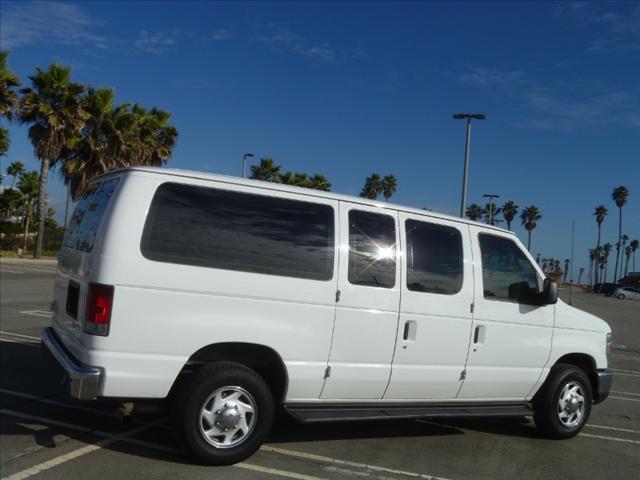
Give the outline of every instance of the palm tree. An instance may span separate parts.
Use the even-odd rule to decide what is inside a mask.
[[[12,71],[8,69],[7,64],[8,51],[0,51],[0,118],[4,117],[8,120],[11,121],[17,108],[17,93],[14,89],[20,85],[18,77]],[[9,131],[3,127],[0,127],[0,157],[5,155],[9,148]]]
[[[630,247],[632,248],[633,258],[633,271],[636,272],[635,253],[638,249],[640,245],[639,239],[635,239],[630,242]]]
[[[324,176],[319,174],[314,174],[310,179],[310,188],[317,189],[315,190],[330,191],[331,189],[331,184]]]
[[[516,216],[518,212],[518,205],[514,201],[510,200],[503,204],[502,209],[503,216],[507,224],[507,229],[511,231],[511,223]]]
[[[22,123],[30,125],[28,135],[34,147],[34,153],[41,163],[38,198],[38,230],[34,258],[39,258],[41,254],[46,214],[46,185],[49,168],[59,162],[63,150],[71,141],[79,136],[83,126],[85,117],[81,105],[81,96],[85,87],[71,81],[71,68],[53,64],[46,71],[36,67],[36,74],[29,77],[34,87],[22,89],[22,97],[19,104],[19,118]]]
[[[478,221],[484,216],[485,212],[484,208],[478,204],[474,203],[467,207],[465,214],[466,217],[473,221]]]
[[[594,274],[594,268],[593,268],[596,262],[596,249],[590,249],[588,250],[589,254],[589,269],[588,278],[591,286],[592,282],[592,278]]]
[[[612,197],[616,204],[619,209],[619,230],[618,241],[616,245],[616,260],[614,270],[614,283],[618,282],[617,281],[618,273],[618,264],[620,257],[620,252],[622,233],[622,208],[627,202],[629,196],[629,192],[626,187],[621,185],[615,188],[612,193]]]
[[[382,193],[384,197],[387,202],[395,193],[397,189],[397,180],[394,175],[386,175],[382,180]]]
[[[14,161],[7,167],[6,174],[13,177],[10,188],[13,189],[15,184],[16,178],[23,174],[25,170],[24,164],[18,161]]]
[[[598,205],[595,209],[594,215],[596,216],[596,220],[598,229],[597,242],[596,248],[600,247],[601,239],[601,227],[604,220],[608,212],[606,207],[603,205]],[[598,273],[596,268],[595,275],[595,283],[598,283]]]
[[[631,246],[627,246],[624,251],[626,256],[625,267],[625,271],[624,276],[626,277],[628,273],[629,262],[631,258],[633,251],[633,250]]]
[[[528,245],[527,247],[530,251],[531,243],[531,234],[532,230],[536,228],[537,222],[541,220],[542,216],[538,208],[534,205],[530,205],[524,209],[521,213],[521,222],[524,227],[528,233]]]
[[[273,158],[261,158],[259,165],[255,165],[251,166],[251,174],[249,178],[258,180],[269,181],[275,181],[278,177],[280,172],[281,166],[275,164]]]
[[[570,261],[569,259],[565,259],[564,262],[564,283],[566,283],[569,270]]]
[[[26,252],[27,248],[28,232],[33,206],[33,201],[37,198],[38,192],[38,171],[29,171],[31,172],[26,172],[21,175],[18,185],[18,190],[23,194],[24,210],[24,236],[23,251]]]
[[[580,266],[579,273],[577,284],[580,285],[581,285],[581,278],[585,270],[585,268]]]
[[[539,253],[537,253],[536,256],[536,262],[539,266],[540,264],[541,258],[541,254]]]
[[[613,247],[609,242],[608,242],[603,245],[603,250],[602,257],[604,260],[605,269],[604,276],[601,283],[606,283],[607,276],[608,270],[608,259]]]
[[[487,224],[489,223],[489,219],[491,218],[491,225],[496,225],[497,221],[497,215],[501,212],[501,208],[498,208],[496,204],[490,203],[492,204],[486,204],[484,208],[484,219]]]
[[[371,176],[366,178],[365,183],[361,192],[360,191],[360,196],[366,198],[373,199],[377,199],[379,195],[383,190],[382,180],[379,174],[373,173]]]

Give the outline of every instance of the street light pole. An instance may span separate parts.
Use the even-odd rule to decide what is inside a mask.
[[[495,198],[499,198],[499,195],[493,194],[484,194],[483,197],[485,198],[489,198],[489,214],[488,223],[493,226],[493,199]]]
[[[252,158],[255,156],[251,153],[245,153],[243,156],[242,176],[242,178],[245,178],[246,176],[246,172],[247,158]]]
[[[468,174],[470,151],[471,119],[483,120],[486,118],[484,114],[470,114],[458,113],[453,115],[453,119],[466,119],[467,121],[466,135],[465,152],[464,171],[463,176],[462,195],[460,211],[460,217],[464,217],[467,194]]]

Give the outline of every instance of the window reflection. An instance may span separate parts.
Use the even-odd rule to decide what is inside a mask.
[[[392,216],[356,210],[350,210],[349,215],[349,255],[348,278],[351,284],[388,288],[392,288],[395,284],[395,274],[396,244],[395,221]]]

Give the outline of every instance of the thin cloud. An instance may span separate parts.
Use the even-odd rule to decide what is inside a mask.
[[[466,84],[485,87],[511,85],[517,83],[521,83],[525,80],[525,76],[523,72],[518,70],[504,71],[488,68],[476,67],[457,76],[456,80],[461,83]]]
[[[0,43],[3,49],[13,49],[21,46],[44,43],[64,45],[90,45],[95,48],[102,49],[108,48],[112,42],[108,37],[95,33],[94,29],[98,26],[98,22],[85,13],[79,6],[71,3],[57,2],[34,1],[21,3],[0,3]]]
[[[222,29],[217,29],[213,31],[210,38],[214,40],[226,40],[234,37],[235,35],[227,29],[221,28]]]
[[[569,132],[587,128],[595,128],[615,125],[630,128],[640,128],[640,89],[615,89],[609,86],[573,79],[571,84],[561,83],[551,85],[537,81],[520,70],[502,70],[484,67],[474,67],[453,77],[460,83],[475,88],[497,91],[502,99],[507,99],[525,107],[528,111],[523,120],[518,120],[518,125],[525,128],[562,131]]]
[[[317,64],[331,64],[344,62],[349,59],[361,58],[366,54],[362,45],[352,48],[347,48],[334,45],[328,42],[315,42],[304,36],[294,32],[288,28],[274,24],[258,25],[258,27],[261,31],[255,36],[257,41],[264,44],[277,51],[284,51],[304,57]]]
[[[170,48],[175,45],[176,41],[177,31],[169,32],[163,30],[155,32],[150,32],[146,30],[140,30],[138,37],[134,42],[135,47],[147,53],[160,54],[166,51]]]
[[[179,79],[172,82],[173,85],[189,89],[206,89],[219,88],[220,84],[205,79],[199,78],[192,78],[188,79]]]
[[[594,32],[594,38],[587,44],[587,51],[594,53],[632,54],[640,53],[640,4],[632,2],[567,2],[557,5],[556,15],[561,18],[567,18],[580,27]]]

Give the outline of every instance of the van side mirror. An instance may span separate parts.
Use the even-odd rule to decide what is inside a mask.
[[[558,295],[557,284],[546,277],[543,284],[543,290],[540,294],[540,300],[542,305],[552,304],[556,304],[558,300]]]

